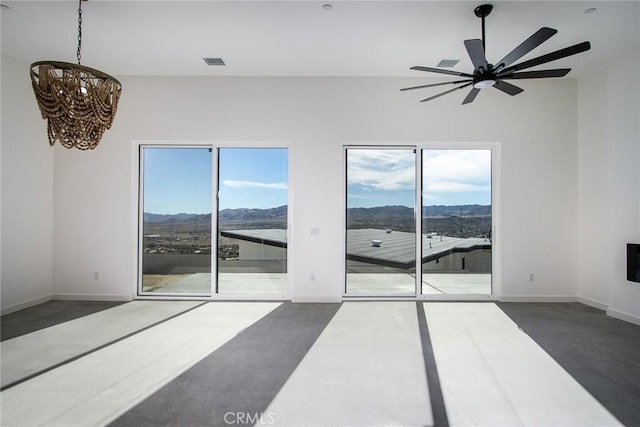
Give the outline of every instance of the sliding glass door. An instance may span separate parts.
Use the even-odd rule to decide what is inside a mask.
[[[416,219],[415,215],[416,185],[416,171],[415,150],[411,148],[348,148],[346,153],[347,199],[346,224],[346,295],[416,295]]]
[[[489,148],[468,148],[444,149],[393,147],[347,147],[346,152],[346,265],[345,296],[404,296],[421,295],[431,298],[447,297],[474,298],[485,298],[492,295],[492,231],[493,227],[492,184],[492,164],[493,150]]]
[[[492,153],[490,149],[424,149],[422,156],[422,293],[433,295],[490,295],[492,291]]]
[[[287,149],[281,148],[219,148],[218,153],[218,179],[217,292],[223,294],[271,294],[286,295],[288,290],[287,279],[287,237],[288,207],[287,172],[288,168]]]
[[[212,234],[211,219],[212,195],[212,149],[193,147],[186,148],[174,147],[143,147],[141,151],[142,186],[141,191],[140,210],[141,244],[139,292],[150,294],[203,295],[210,295]]]
[[[286,148],[222,148],[191,146],[155,146],[140,146],[139,278],[138,291],[139,295],[176,296],[215,296],[285,298],[288,293],[287,269],[288,179],[288,156]]]

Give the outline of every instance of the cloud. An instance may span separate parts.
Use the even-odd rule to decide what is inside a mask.
[[[358,185],[371,188],[377,190],[409,190],[415,188],[415,176],[414,155],[412,150],[363,150],[356,149],[348,151],[348,185]]]
[[[426,192],[444,193],[477,192],[481,192],[490,191],[490,186],[478,185],[460,182],[441,180],[443,181],[432,183],[427,185]]]
[[[357,195],[349,193],[347,196],[348,198],[353,199],[358,199],[367,200],[370,198],[365,196],[359,195]]]
[[[283,182],[269,183],[249,181],[229,180],[224,180],[223,183],[224,186],[232,188],[257,188],[270,189],[287,190],[287,183]]]
[[[455,193],[484,192],[489,193],[491,189],[491,155],[489,150],[429,150],[424,152],[423,165],[423,193]]]
[[[422,168],[423,176],[423,200],[439,204],[477,203],[482,204],[491,203],[491,150],[464,150],[451,149],[437,150],[423,150]],[[359,198],[375,199],[382,191],[390,191],[396,194],[407,193],[415,189],[415,155],[411,149],[396,150],[388,149],[354,149],[348,151],[348,184],[351,188],[348,193],[348,198],[353,201]]]

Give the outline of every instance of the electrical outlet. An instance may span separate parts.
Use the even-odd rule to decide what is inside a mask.
[[[99,272],[94,272],[94,280],[99,280]]]
[[[310,275],[310,279],[311,281],[315,281],[316,279],[316,277],[314,273],[311,273]]]
[[[531,282],[535,281],[534,280],[534,273],[529,273],[528,280]]]

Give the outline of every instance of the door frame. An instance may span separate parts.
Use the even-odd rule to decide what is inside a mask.
[[[372,299],[385,300],[455,301],[496,301],[500,299],[502,287],[501,224],[501,143],[476,141],[468,142],[461,141],[457,142],[427,142],[388,144],[347,144],[343,146],[343,181],[344,185],[343,210],[343,269],[342,280],[343,300],[368,300]],[[415,295],[393,294],[347,294],[346,247],[347,243],[346,232],[347,186],[347,153],[348,149],[415,149],[416,193],[414,215],[416,228],[416,246],[416,266]],[[491,203],[492,209],[491,260],[491,293],[487,295],[469,294],[422,294],[422,267],[418,262],[422,257],[422,150],[491,150]]]
[[[287,246],[287,291],[283,294],[216,294],[217,285],[214,281],[217,276],[217,222],[219,177],[218,172],[218,148],[280,148],[287,149],[288,186],[287,195],[287,241],[291,242],[291,217],[293,206],[293,196],[291,176],[291,155],[293,144],[281,141],[222,141],[200,140],[132,140],[132,163],[131,200],[132,212],[131,221],[132,236],[131,245],[133,249],[134,265],[132,281],[132,295],[134,299],[145,300],[163,300],[258,301],[282,301],[289,300],[292,293],[292,282],[291,267],[293,258],[289,252],[290,245]],[[212,150],[212,194],[211,237],[212,248],[211,255],[211,269],[210,294],[189,294],[153,293],[141,291],[142,261],[142,248],[143,190],[143,148],[208,148]]]
[[[427,150],[491,150],[491,201],[492,219],[491,242],[491,293],[487,295],[479,294],[418,294],[418,299],[424,301],[496,301],[500,299],[502,286],[501,273],[501,229],[501,190],[500,186],[501,180],[501,142],[487,142],[475,141],[473,142],[426,142],[418,144],[418,151]],[[420,268],[420,276],[422,276],[422,268]],[[417,160],[422,164],[421,158]]]
[[[414,293],[392,294],[377,294],[369,293],[351,294],[347,293],[347,274],[346,267],[347,261],[346,257],[347,239],[346,217],[347,209],[347,177],[348,150],[412,150],[415,156],[414,163],[414,182],[415,186],[414,197],[414,229],[418,230],[420,218],[418,214],[418,204],[420,200],[419,195],[420,188],[417,177],[420,176],[420,167],[417,157],[418,148],[416,144],[352,144],[343,146],[343,178],[344,188],[342,224],[343,236],[342,249],[343,247],[343,271],[342,296],[343,300],[374,299],[391,299],[395,300],[408,299],[416,299],[419,294],[418,269],[416,263],[416,276],[414,280]],[[416,232],[415,248],[416,254],[421,250],[419,233]]]

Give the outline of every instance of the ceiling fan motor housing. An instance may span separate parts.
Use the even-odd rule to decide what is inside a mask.
[[[487,68],[481,67],[477,68],[474,72],[473,77],[473,86],[477,88],[482,88],[492,86],[496,83],[496,74],[494,69],[493,64],[487,64]],[[486,81],[488,83],[482,83]]]

